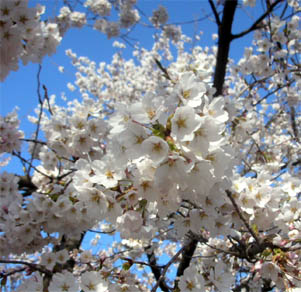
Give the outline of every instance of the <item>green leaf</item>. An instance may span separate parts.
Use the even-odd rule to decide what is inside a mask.
[[[122,269],[126,271],[130,269],[131,265],[129,262],[126,262],[122,265]]]
[[[254,234],[258,235],[258,226],[256,224],[252,224],[252,230],[256,233]]]

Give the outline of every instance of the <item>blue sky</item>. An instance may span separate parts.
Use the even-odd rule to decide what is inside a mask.
[[[81,29],[70,29],[66,34],[57,50],[56,54],[50,57],[45,57],[42,64],[41,79],[41,83],[46,85],[49,95],[54,94],[59,98],[64,91],[68,99],[79,98],[80,94],[76,91],[71,93],[66,86],[68,82],[73,82],[75,71],[70,63],[70,59],[65,54],[65,50],[71,48],[79,56],[86,56],[97,63],[102,62],[110,63],[112,55],[115,50],[112,46],[114,39],[108,40],[106,36],[90,28],[85,28]],[[35,128],[27,119],[27,115],[33,115],[38,100],[37,93],[37,80],[38,64],[31,63],[26,66],[20,65],[20,69],[16,72],[11,72],[4,82],[0,83],[0,115],[5,115],[13,110],[17,105],[19,108],[18,114],[21,121],[21,128],[25,133],[26,138],[30,138],[31,134]],[[136,1],[138,8],[143,11],[146,15],[151,16],[152,11],[161,4],[166,7],[169,13],[169,19],[168,23],[180,23],[205,18],[205,20],[182,25],[182,31],[189,36],[196,34],[203,30],[203,35],[196,45],[204,46],[210,46],[216,43],[212,39],[212,33],[216,33],[217,29],[212,17],[206,17],[211,11],[207,1],[185,0],[169,0],[165,1],[147,0]],[[251,22],[260,11],[257,9],[248,9],[244,8],[244,10],[237,9],[236,18],[233,28],[234,32],[238,32],[249,26]],[[138,40],[142,47],[150,49],[153,43],[153,34],[156,30],[137,25],[130,34],[133,39]],[[35,1],[29,0],[29,6],[35,6],[37,2],[46,6],[46,13],[44,17],[52,17],[57,14],[63,2],[58,0],[44,1]],[[233,43],[231,49],[231,57],[237,60],[243,55],[243,47],[251,43],[250,35]],[[9,171],[21,171],[16,163],[11,163],[5,168]],[[132,48],[128,46],[124,53],[125,58],[131,58]],[[63,74],[58,71],[58,66],[64,66],[65,70]],[[146,19],[142,17],[141,21],[146,22]],[[116,18],[116,14],[111,17]]]

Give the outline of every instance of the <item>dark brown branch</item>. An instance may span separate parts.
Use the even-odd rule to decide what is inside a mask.
[[[34,140],[38,140],[38,136],[39,134],[41,121],[42,117],[43,109],[43,103],[40,91],[41,84],[40,83],[40,75],[42,67],[40,63],[37,75],[37,93],[40,105],[40,109],[38,119],[37,125],[34,137]],[[31,155],[29,166],[27,170],[27,175],[30,176],[30,173],[33,166],[33,159],[34,161],[35,152],[37,148],[37,144],[34,144]]]
[[[242,221],[247,229],[253,237],[258,245],[260,245],[260,242],[257,236],[241,213],[238,206],[235,201],[233,197],[231,192],[228,190],[226,190],[226,193],[237,213],[239,217]]]
[[[296,122],[295,115],[295,110],[294,106],[291,106],[290,108],[290,112],[291,124],[294,136],[294,138],[298,143],[299,141],[299,134]]]
[[[17,273],[21,273],[27,270],[29,268],[25,267],[21,267],[23,268],[14,269],[8,272],[1,272],[0,274],[0,278],[6,278],[12,275]]]
[[[126,261],[131,265],[135,264],[145,266],[158,268],[160,269],[166,267],[164,266],[156,265],[152,265],[152,264],[141,261],[134,260],[130,258],[124,257],[120,257],[120,259]]]
[[[232,287],[232,292],[239,292],[243,291],[243,288],[247,289],[244,291],[249,291],[248,288],[250,280],[252,280],[251,276],[250,275],[250,274],[244,278],[240,279],[240,281],[239,285],[236,285],[233,289]]]
[[[181,253],[183,253],[185,246],[183,246],[170,260],[165,266],[160,276],[155,285],[152,289],[151,292],[156,292],[157,288],[161,285],[160,284],[164,279],[166,273],[169,268],[178,258]]]
[[[280,167],[280,170],[282,170],[286,168],[290,164],[293,166],[298,166],[296,165],[301,164],[301,159],[299,159],[293,162],[294,163],[288,162],[286,163]]]
[[[32,162],[29,162],[25,159],[19,154],[15,152],[13,152],[12,155],[17,157],[23,162],[26,164],[29,164],[31,168],[32,168],[36,171],[42,175],[46,177],[51,181],[53,181],[53,177],[50,176],[42,172],[37,168],[30,163]]]
[[[225,78],[226,70],[226,65],[227,67],[229,53],[230,45],[232,39],[232,35],[231,30],[235,12],[237,5],[237,0],[226,0],[224,5],[222,21],[219,26],[218,33],[219,38],[218,41],[218,47],[214,77],[213,85],[216,90],[214,97],[218,96],[222,94],[223,86]]]
[[[50,102],[49,98],[48,93],[47,87],[43,84],[44,95],[44,99],[46,99],[48,105],[48,109],[50,114],[53,115],[53,113],[51,109]]]
[[[165,78],[166,78],[171,81],[173,80],[171,79],[166,68],[164,68],[160,61],[158,59],[154,58],[156,64],[160,69],[163,73]]]
[[[215,17],[216,22],[219,27],[221,25],[221,21],[220,21],[218,13],[215,6],[213,2],[213,0],[209,0],[209,4],[210,4],[212,10]]]
[[[216,90],[215,97],[222,94],[228,60],[229,52],[230,48],[230,44],[232,40],[242,37],[250,32],[260,28],[260,25],[262,22],[273,10],[282,0],[278,0],[269,6],[265,13],[258,18],[251,26],[250,28],[238,34],[233,35],[231,31],[235,12],[237,4],[237,0],[226,0],[224,6],[222,22],[219,26],[218,35],[219,36],[218,47],[214,77],[213,85]]]
[[[180,263],[178,267],[177,273],[177,277],[179,277],[183,275],[185,270],[190,264],[191,260],[196,249],[198,243],[198,239],[194,237],[190,237],[188,243],[184,245],[183,253],[182,254],[182,258]]]
[[[251,26],[251,27],[244,31],[238,34],[232,35],[232,40],[238,38],[242,37],[247,34],[251,32],[260,28],[260,25],[263,20],[273,11],[274,7],[280,3],[281,2],[283,2],[283,0],[278,0],[276,1],[268,7],[267,11],[256,20]]]
[[[37,190],[37,188],[32,182],[30,178],[31,177],[25,176],[18,176],[19,178],[18,184],[18,188],[19,190],[25,192],[21,194],[25,197],[30,195]]]
[[[28,262],[24,261],[16,260],[10,260],[0,259],[0,263],[11,264],[18,264],[27,266],[33,270],[39,271],[49,276],[53,275],[52,274],[52,272],[46,269],[42,266],[38,264]]]
[[[117,230],[113,229],[109,231],[101,231],[97,230],[89,229],[87,231],[99,234],[112,234]]]
[[[158,283],[159,283],[159,286],[162,291],[166,292],[170,291],[165,282],[163,279],[159,281],[160,277],[162,273],[162,268],[160,268],[157,264],[156,258],[154,252],[152,251],[146,251],[147,256],[150,268],[157,282]]]
[[[22,141],[36,143],[43,145],[47,145],[47,143],[46,142],[32,139],[21,138],[23,139],[19,139]]]

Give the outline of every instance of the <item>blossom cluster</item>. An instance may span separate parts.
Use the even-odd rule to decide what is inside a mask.
[[[2,0],[0,6],[0,33],[1,37],[0,52],[0,65],[1,69],[0,74],[0,80],[2,81],[6,78],[10,71],[14,71],[18,70],[18,65],[20,58],[25,65],[30,61],[33,62],[41,62],[41,59],[46,55],[51,55],[55,52],[57,47],[61,40],[57,24],[50,22],[46,22],[40,21],[40,16],[45,12],[45,8],[39,5],[35,8],[31,8],[27,6],[27,0],[18,1],[14,0]]]
[[[111,15],[112,4],[107,0],[98,0],[94,1],[88,0],[84,3],[85,8],[86,7],[98,16],[102,17],[94,22],[94,28],[106,34],[108,38],[119,36],[121,29],[128,29],[139,21],[140,17],[137,9],[134,9],[134,5],[136,1],[129,0],[125,1],[114,1],[114,8],[119,11],[119,21],[109,21],[106,17]]]
[[[20,151],[21,142],[21,138],[25,137],[23,131],[19,130],[19,120],[18,120],[16,112],[13,112],[4,117],[0,116],[0,154],[5,153],[11,153],[14,151]]]
[[[301,205],[300,200],[300,122],[298,93],[301,89],[298,58],[300,52],[300,17],[295,15],[288,21],[282,21],[277,17],[271,17],[256,33],[252,46],[245,49],[243,58],[239,62],[229,61],[228,75],[221,96],[217,96],[211,80],[216,64],[217,47],[203,49],[196,45],[189,54],[183,48],[190,40],[174,27],[166,25],[168,13],[160,6],[150,19],[154,26],[164,28],[151,50],[138,49],[133,52],[135,60],[124,61],[121,51],[124,45],[117,42],[113,45],[121,50],[113,58],[111,64],[97,64],[86,57],[79,57],[69,49],[67,53],[77,70],[75,84],[69,84],[70,90],[79,89],[82,99],[68,102],[65,107],[56,104],[54,95],[50,97],[51,115],[43,112],[40,119],[31,116],[31,121],[39,124],[44,134],[45,141],[34,141],[36,163],[30,165],[32,170],[30,196],[19,190],[23,178],[3,172],[0,177],[0,253],[2,257],[16,259],[34,253],[34,267],[30,266],[31,277],[23,281],[17,291],[43,290],[47,279],[48,291],[146,291],[160,281],[142,267],[146,255],[149,261],[148,267],[157,268],[163,273],[169,264],[178,268],[186,258],[179,245],[187,248],[192,242],[197,242],[190,264],[173,282],[176,291],[231,291],[239,280],[244,281],[250,291],[258,291],[268,282],[279,291],[291,288],[301,287],[300,274]],[[95,25],[110,37],[118,34],[120,28],[127,28],[139,20],[138,12],[134,8],[135,1],[115,1],[120,10],[120,21],[113,24],[104,19],[97,19]],[[95,253],[80,248],[85,233],[97,231],[120,236],[107,250],[99,250]],[[2,128],[10,127],[9,134],[16,138],[1,138],[6,152],[18,149],[22,135],[17,129],[18,123],[15,115],[3,120]],[[85,15],[63,7],[57,19],[61,33],[70,26],[83,26],[86,21]],[[114,2],[103,0],[93,1],[87,0],[84,5],[94,13],[104,17],[109,16]],[[162,268],[155,264],[155,256],[164,254],[172,259]],[[177,47],[177,58],[173,60],[169,40]],[[102,248],[98,233],[91,244]],[[246,5],[253,6],[256,1],[242,1]],[[17,141],[8,147],[5,141]],[[135,275],[134,264],[140,271]]]

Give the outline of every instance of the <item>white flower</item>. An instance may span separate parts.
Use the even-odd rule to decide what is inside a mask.
[[[262,186],[262,187],[256,190],[256,194],[254,194],[256,202],[256,205],[261,208],[266,208],[266,207],[268,203],[271,199],[272,195],[273,192],[271,188],[267,186]]]
[[[23,132],[18,130],[19,123],[16,112],[12,112],[5,117],[0,116],[0,154],[4,152],[8,152],[9,153],[15,151],[13,150],[20,151],[21,141],[20,139],[24,137],[24,133]]]
[[[192,107],[188,106],[184,106],[176,109],[176,111],[172,119],[171,120],[172,123],[171,136],[175,137],[177,140],[182,141],[189,141],[193,140],[194,136],[194,132],[201,126],[201,121],[202,123],[201,117],[197,115]]]
[[[51,270],[52,270],[57,261],[56,256],[54,253],[43,253],[41,256],[41,265],[45,266],[46,269]]]
[[[267,39],[261,39],[263,40],[259,40],[257,41],[258,49],[256,49],[260,52],[266,52],[272,47],[272,43]]]
[[[189,213],[190,223],[190,227],[193,232],[198,233],[203,229],[201,228],[205,228],[209,230],[214,230],[214,220],[212,220],[212,216],[204,212],[202,212],[198,209],[194,209]]]
[[[89,7],[95,14],[98,14],[102,16],[109,16],[111,11],[111,5],[109,1],[105,0],[87,0],[84,4],[85,7]]]
[[[44,291],[43,286],[43,278],[39,273],[35,273],[31,276],[33,277],[28,278],[17,288],[16,292],[34,291],[35,292],[42,292]]]
[[[205,287],[205,282],[203,277],[202,274],[197,271],[196,266],[197,265],[192,264],[186,269],[185,269],[184,273],[180,278],[179,283],[179,287],[181,292],[195,292],[204,291]]]
[[[204,102],[204,98],[203,97],[207,90],[205,84],[201,82],[197,81],[196,76],[191,72],[185,72],[185,73],[181,75],[180,80],[175,90],[177,94],[180,98],[184,105],[190,106],[191,107],[195,107],[199,106]]]
[[[198,193],[199,192],[204,195],[208,195],[211,188],[215,182],[216,180],[214,176],[213,175],[213,168],[211,164],[207,161],[205,160],[201,160],[203,161],[198,161],[194,163],[193,167],[189,173],[188,174],[186,181],[189,187],[196,189]]]
[[[224,146],[226,147],[218,147],[217,148],[218,144],[213,146],[211,151],[209,151],[209,153],[205,158],[205,159],[210,161],[212,164],[214,168],[214,174],[216,178],[220,178],[227,174],[226,171],[231,170],[231,166],[233,162],[233,160],[231,154],[233,154],[229,151],[231,151],[230,147]]]
[[[80,12],[75,11],[73,12],[69,15],[71,23],[72,26],[80,28],[86,24],[86,22],[87,22],[85,13],[82,13]]]
[[[160,138],[155,136],[151,136],[142,142],[142,150],[143,148],[145,154],[149,156],[149,158],[155,162],[157,164],[161,163],[167,157],[169,148],[167,142]]]
[[[84,188],[79,187],[78,190],[79,194],[78,198],[83,201],[85,202],[85,204],[89,210],[89,214],[88,215],[91,219],[95,218],[100,220],[107,209],[108,205],[105,194],[100,190],[96,188],[90,187],[91,188],[83,187]]]
[[[170,39],[176,43],[177,42],[180,40],[182,32],[181,33],[181,28],[180,26],[170,25],[166,25],[163,27],[163,31],[166,38]]]
[[[94,292],[92,291],[99,292],[103,292],[108,291],[108,286],[104,279],[101,277],[100,273],[99,273],[95,271],[86,271],[88,272],[84,272],[81,276],[81,285],[80,283],[81,289],[85,292]]]
[[[119,23],[115,22],[109,22],[109,23],[107,22],[104,29],[105,29],[105,33],[107,34],[108,39],[110,39],[110,38],[119,36],[120,32],[120,30]]]
[[[272,281],[277,282],[278,278],[281,274],[282,273],[281,270],[275,263],[271,262],[264,262],[262,265],[260,272],[263,278],[267,279],[271,279]]]
[[[210,142],[215,142],[221,139],[222,138],[221,134],[224,129],[224,124],[219,124],[215,123],[215,120],[207,116],[205,117],[201,117],[202,121],[200,128],[194,132],[195,135],[193,140],[188,142],[189,143],[185,144],[188,148],[193,150],[195,154],[199,156],[204,157],[208,154],[209,146]]]
[[[175,211],[179,208],[180,204],[180,198],[178,194],[177,187],[175,184],[171,185],[172,184],[168,184],[168,188],[166,183],[166,189],[161,191],[157,193],[156,206],[156,207],[158,211],[158,215],[162,218],[166,217],[169,214]]]
[[[53,205],[51,209],[52,212],[57,215],[60,216],[66,212],[70,207],[71,209],[72,204],[70,200],[67,196],[61,195]]]
[[[118,183],[118,180],[122,179],[123,175],[122,174],[122,170],[117,166],[117,162],[114,161],[111,157],[107,155],[101,160],[97,160],[93,161],[92,166],[92,168],[95,174],[92,178],[91,176],[91,181],[95,183],[102,184],[104,187],[109,188],[115,187]]]
[[[85,153],[89,152],[93,144],[93,141],[92,141],[87,133],[82,132],[78,134],[76,134],[73,138],[72,145],[75,152],[84,153]]]
[[[62,264],[64,264],[69,258],[69,254],[67,250],[66,249],[62,249],[64,250],[61,250],[55,253],[56,258],[56,262]]]
[[[217,97],[212,100],[209,105],[205,105],[204,108],[204,114],[209,115],[213,119],[216,124],[224,124],[228,119],[228,113],[224,110],[225,102],[225,98],[222,96],[218,97]]]
[[[133,25],[137,22],[139,21],[140,17],[138,11],[135,9],[127,9],[129,8],[125,5],[123,9],[121,10],[120,19],[121,27],[126,28],[128,28]]]
[[[229,272],[227,267],[225,263],[221,262],[217,262],[214,268],[211,269],[209,279],[215,286],[220,292],[226,292],[231,291],[231,287],[235,282],[235,277]]]
[[[136,211],[127,211],[125,214],[117,218],[117,228],[118,228],[120,232],[122,237],[130,237],[134,236],[135,233],[139,232],[142,226],[143,222],[143,221],[142,217],[140,213]]]
[[[148,136],[144,127],[138,124],[131,122],[129,122],[127,127],[117,138],[125,148],[126,154],[130,157],[128,158],[134,159],[141,156],[142,152],[142,144],[143,142]],[[123,156],[127,156],[124,153]]]
[[[187,186],[186,182],[188,169],[189,170],[190,169],[192,165],[187,163],[185,159],[181,156],[176,155],[172,156],[169,156],[168,161],[159,165],[160,166],[156,169],[155,176],[155,184],[161,189],[162,189],[166,190],[167,182],[175,182],[175,179],[179,185],[180,189],[185,189]]]
[[[166,115],[164,106],[162,103],[162,97],[150,92],[144,95],[141,101],[142,103],[143,110],[146,114],[148,118],[147,124],[148,123],[158,120],[160,124],[166,124],[162,122],[164,115]]]
[[[106,124],[103,120],[99,119],[92,119],[88,121],[87,128],[89,132],[90,135],[94,138],[98,138],[104,134],[106,132],[107,128]]]
[[[255,7],[256,4],[256,0],[243,0],[243,4],[247,6],[254,7]]]
[[[80,256],[80,261],[83,263],[88,263],[92,261],[93,259],[93,258],[92,254],[90,250],[86,250],[82,252]]]
[[[168,14],[166,8],[160,5],[159,5],[158,9],[153,11],[153,14],[150,20],[154,25],[155,26],[157,27],[161,25],[166,23],[168,19]]]
[[[49,286],[48,289],[49,292],[73,292],[78,291],[79,287],[79,285],[76,279],[70,272],[66,271],[62,272],[64,273],[55,273],[54,276],[53,276]]]
[[[240,194],[239,199],[241,206],[240,206],[242,210],[251,215],[252,213],[253,215],[256,203],[254,196],[251,192],[244,192]]]

